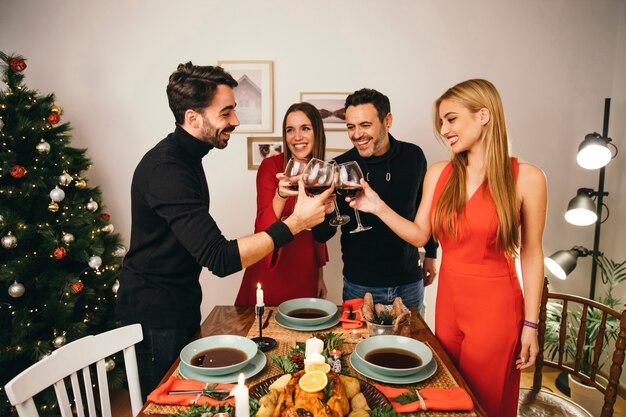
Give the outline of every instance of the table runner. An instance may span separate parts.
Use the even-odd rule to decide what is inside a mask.
[[[283,373],[282,369],[269,358],[272,354],[285,355],[289,353],[297,342],[304,342],[315,333],[325,333],[329,332],[342,333],[347,343],[340,347],[341,351],[348,354],[352,353],[356,344],[364,337],[368,337],[368,332],[365,327],[358,329],[355,336],[352,330],[343,329],[340,323],[332,328],[313,332],[304,332],[287,329],[279,325],[274,318],[271,318],[268,327],[262,331],[263,336],[274,338],[277,342],[277,347],[266,353],[267,363],[263,371],[246,381],[247,386],[251,386],[263,381],[268,378]],[[447,388],[458,386],[450,373],[444,366],[437,353],[433,349],[433,357],[437,362],[438,367],[436,373],[427,380],[412,386],[418,389],[429,387]],[[189,407],[170,405],[161,405],[150,403],[143,412],[146,414],[174,414]],[[431,417],[475,417],[476,413],[472,412],[428,411],[420,415]],[[357,373],[349,364],[349,360],[344,360],[349,374],[373,384],[378,382],[365,377]],[[250,338],[259,336],[258,321],[254,321],[246,336]],[[268,314],[269,310],[276,309],[275,307],[266,307],[264,314]],[[172,375],[183,378],[177,370]]]

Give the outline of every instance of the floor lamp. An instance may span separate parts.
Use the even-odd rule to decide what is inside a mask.
[[[602,254],[599,249],[601,226],[608,216],[609,210],[604,204],[603,199],[610,194],[604,190],[606,164],[617,155],[618,150],[608,136],[610,106],[611,98],[605,98],[603,131],[602,135],[595,132],[586,135],[578,150],[577,161],[580,166],[586,169],[599,169],[599,180],[598,189],[583,188],[577,189],[577,194],[569,203],[564,217],[569,223],[580,226],[595,224],[594,240],[592,250],[579,246],[575,246],[571,249],[558,251],[544,259],[545,266],[558,278],[563,279],[576,267],[578,257],[592,256],[592,264],[589,295],[589,299],[594,299],[597,273],[597,257]],[[606,218],[602,218],[605,206],[607,210]],[[609,148],[609,145],[615,149],[614,155]]]

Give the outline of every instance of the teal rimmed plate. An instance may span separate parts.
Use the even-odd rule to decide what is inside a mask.
[[[187,379],[193,379],[205,382],[218,383],[237,383],[239,374],[243,373],[246,379],[250,378],[263,370],[267,362],[264,352],[258,351],[251,361],[243,368],[235,372],[229,374],[212,376],[200,374],[196,372],[181,361],[178,369],[181,375]]]
[[[332,327],[338,324],[341,316],[341,311],[337,311],[330,320],[317,325],[311,326],[298,325],[293,323],[288,322],[281,314],[274,315],[275,321],[281,326],[288,329],[293,330],[307,332],[313,332],[327,329]]]
[[[360,374],[370,379],[385,383],[396,384],[411,384],[423,381],[433,376],[437,369],[437,364],[436,360],[432,360],[429,364],[415,374],[403,376],[391,376],[379,373],[373,370],[360,358],[354,354],[350,354],[350,363],[353,369]]]

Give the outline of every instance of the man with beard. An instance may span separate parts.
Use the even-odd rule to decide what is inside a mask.
[[[344,105],[348,135],[355,147],[334,159],[339,164],[354,160],[359,164],[365,179],[387,204],[399,214],[412,221],[415,217],[422,194],[422,186],[427,166],[425,157],[421,149],[413,144],[396,140],[389,132],[392,124],[389,97],[373,89],[361,89],[348,96]],[[377,217],[368,213],[361,213],[362,224],[373,228],[359,233],[350,233],[357,225],[353,213],[350,222],[342,226],[341,242],[344,280],[343,300],[362,298],[367,291],[373,295],[375,303],[391,304],[396,296],[402,297],[405,306],[415,306],[421,313],[423,304],[424,286],[431,284],[436,275],[435,262],[437,245],[431,238],[425,247],[426,255],[422,269],[418,249],[401,239]],[[312,230],[317,241],[325,242],[335,234],[336,230],[326,220]],[[342,213],[346,214],[354,212],[344,200],[338,197],[337,202]]]
[[[263,232],[233,240],[226,240],[209,212],[209,191],[201,160],[213,148],[222,149],[226,147],[233,131],[239,124],[235,111],[236,106],[233,89],[238,83],[220,67],[196,66],[190,62],[180,65],[170,77],[167,89],[168,101],[176,122],[176,129],[143,156],[134,173],[131,189],[132,226],[130,249],[124,261],[120,277],[117,310],[123,324],[142,323],[144,338],[136,347],[142,393],[144,398],[154,389],[185,345],[198,329],[201,317],[200,310],[202,295],[199,277],[203,265],[218,276],[223,277],[246,268],[293,239],[294,235],[323,221],[326,208],[324,203],[332,189],[314,198],[307,197],[301,185],[297,204],[292,215],[271,225]]]

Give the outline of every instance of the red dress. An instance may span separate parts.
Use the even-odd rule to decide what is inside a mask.
[[[519,352],[519,341],[523,317],[523,299],[514,263],[494,247],[498,223],[496,208],[487,185],[483,183],[469,199],[459,217],[462,231],[456,240],[442,232],[440,238],[442,256],[435,314],[436,335],[461,372],[489,417],[513,417],[517,415],[520,373],[514,365]],[[442,172],[435,189],[433,200],[434,208],[452,171],[452,165],[448,164]],[[518,172],[518,159],[512,158],[516,180]]]
[[[289,299],[304,297],[317,297],[318,269],[325,265],[328,259],[326,244],[315,242],[311,231],[303,231],[296,235],[293,241],[246,269],[239,292],[234,305],[254,305],[256,301],[256,288],[259,281],[264,291],[264,301],[266,305],[277,305]],[[285,155],[281,154],[263,160],[257,174],[257,215],[255,223],[255,233],[262,231],[277,220],[272,203],[278,184],[276,174],[284,171],[283,162]],[[286,202],[283,216],[287,216],[292,213],[295,202],[295,197],[289,197]]]

